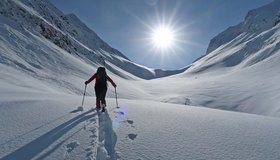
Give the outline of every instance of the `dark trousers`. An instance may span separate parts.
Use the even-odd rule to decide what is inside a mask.
[[[106,102],[105,98],[107,90],[107,85],[103,86],[105,85],[97,85],[95,86],[96,102],[96,107],[99,108],[100,108],[100,102],[106,106]]]

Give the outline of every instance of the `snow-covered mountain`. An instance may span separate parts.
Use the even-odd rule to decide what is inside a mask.
[[[73,14],[66,15],[64,14],[47,1],[35,0],[4,0],[0,2],[0,15],[3,19],[7,19],[2,25],[7,25],[6,21],[12,21],[19,27],[16,29],[18,32],[29,33],[41,39],[46,39],[53,43],[60,48],[71,54],[75,57],[77,57],[90,64],[97,66],[104,63],[104,59],[108,69],[116,74],[124,78],[126,78],[117,71],[115,66],[140,78],[149,79],[170,75],[184,71],[185,69],[177,71],[166,71],[152,69],[133,63],[125,56],[117,50],[111,47],[98,37],[96,33],[90,29]],[[41,61],[40,57],[36,56],[37,53],[33,52],[33,61]],[[20,51],[22,60],[28,61],[28,58],[23,56],[25,55],[24,51]],[[20,62],[17,62],[22,66],[31,70],[35,66],[26,66]],[[40,63],[35,65],[39,67]],[[11,61],[15,61],[12,58]]]
[[[265,6],[250,11],[245,18],[245,20],[236,26],[230,27],[212,39],[208,47],[207,51],[207,55],[201,61],[205,62],[203,65],[199,66],[200,69],[194,69],[198,68],[198,62],[193,65],[196,67],[192,67],[192,70],[197,72],[202,71],[206,69],[220,65],[220,66],[229,67],[240,66],[244,67],[253,65],[268,58],[274,54],[279,50],[278,45],[278,33],[279,27],[278,27],[280,12],[279,10],[280,6],[280,0],[276,0],[271,3]]]
[[[280,3],[277,1],[249,12],[244,21],[238,25],[230,28],[220,34],[211,41],[206,55],[202,57],[186,68],[168,73],[160,70],[150,69],[136,64],[101,40],[94,32],[89,29],[74,15],[65,15],[45,0],[1,0],[0,5],[0,138],[0,160],[61,159],[113,160],[118,159],[130,160],[151,159],[252,159],[260,160],[267,159],[279,160],[280,102],[280,69],[279,38],[280,32],[279,17]],[[94,110],[95,102],[92,83],[88,85],[84,106],[85,111],[81,112],[76,108],[81,105],[84,86],[84,81],[90,77],[103,62],[100,56],[104,57],[108,73],[117,85],[117,92],[109,85],[107,96],[107,111],[103,114]],[[175,73],[180,73],[172,76],[149,80],[145,80],[138,77],[149,79]],[[223,109],[248,113],[230,112],[211,108]],[[261,114],[256,115],[247,113]]]
[[[185,103],[195,105],[207,106],[208,107],[252,113],[279,116],[280,114],[280,90],[279,86],[280,76],[280,28],[279,21],[280,1],[276,0],[271,3],[262,7],[249,11],[244,21],[237,25],[227,29],[212,39],[208,48],[207,54],[197,60],[182,74],[165,79],[173,86],[169,94],[165,96],[161,95],[161,101],[185,104]],[[159,93],[163,93],[164,88],[160,88]],[[176,94],[173,93],[176,89]]]

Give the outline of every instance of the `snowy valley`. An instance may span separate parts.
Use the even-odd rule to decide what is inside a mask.
[[[123,54],[111,47],[100,38],[73,14],[68,15],[64,14],[47,1],[33,0],[1,0],[0,5],[0,137],[0,160],[59,159],[95,159],[99,160],[108,159],[141,160],[150,159],[280,159],[279,153],[280,139],[278,135],[280,131],[280,82],[280,45],[280,28],[279,21],[280,1],[276,0],[270,4],[249,12],[243,22],[224,31],[212,39],[209,45],[207,54],[183,69],[172,71],[165,71],[158,69],[153,69],[139,65],[131,61]],[[100,113],[95,110],[95,96],[92,83],[88,85],[83,112],[76,109],[81,105],[84,83],[105,61],[108,75],[117,83],[118,109],[116,105],[115,92],[113,87],[109,85],[107,96],[107,113]]]

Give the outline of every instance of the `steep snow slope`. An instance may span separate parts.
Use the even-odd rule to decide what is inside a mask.
[[[271,28],[279,23],[279,11],[280,1],[278,0],[274,0],[273,2],[269,4],[259,8],[249,11],[244,21],[239,24],[235,26],[230,27],[226,30],[222,32],[218,35],[212,39],[207,50],[207,54],[213,51],[219,47],[231,41],[237,37],[244,33],[248,33],[252,35],[256,35]]]
[[[51,4],[47,1],[27,0],[4,0],[0,2],[0,15],[8,18],[14,21],[20,25],[20,27],[36,35],[41,35],[45,38],[71,54],[76,56],[91,64],[103,64],[105,60],[132,74],[141,78],[148,79],[170,75],[183,71],[186,69],[172,72],[159,70],[157,71],[134,63],[117,50],[112,48],[97,36],[97,34],[90,29],[73,14],[65,15]],[[108,66],[108,69],[118,74],[114,69],[114,67]]]
[[[0,24],[0,30],[2,34],[0,36],[0,65],[1,69],[0,86],[2,92],[17,94],[18,92],[22,90],[22,92],[58,93],[81,94],[83,89],[84,81],[88,79],[92,74],[96,72],[97,64],[86,62],[82,59],[80,59],[70,54],[49,41],[22,28],[16,23],[5,17],[0,16],[1,23]],[[108,70],[108,74],[115,80],[117,84],[121,81],[132,79],[137,80],[138,78],[126,72],[114,65],[110,64],[114,69],[116,74],[115,75]],[[138,94],[145,95],[140,89],[135,89],[128,95],[122,95],[128,97],[132,97]],[[117,87],[123,91],[126,87],[135,88],[131,83],[126,85]],[[93,88],[88,89],[89,94],[93,94]],[[108,96],[114,93],[110,88]],[[120,75],[121,77],[117,76],[116,75]]]
[[[106,66],[116,82],[126,82],[124,86],[119,86],[119,91],[132,87],[131,93],[125,92],[120,92],[120,97],[132,99],[136,97],[143,97],[168,102],[196,105],[270,115],[278,115],[278,88],[274,85],[279,79],[277,59],[279,59],[279,26],[277,22],[276,10],[280,6],[278,1],[250,12],[240,28],[239,25],[232,28],[243,31],[231,40],[219,35],[213,39],[223,41],[223,44],[191,65],[179,71],[188,70],[177,78],[170,78],[144,82],[146,88],[142,90],[142,83],[135,75],[143,75],[147,77],[164,76],[166,72],[147,68],[142,72],[143,67],[129,61],[119,53],[113,54],[108,46],[73,15],[64,15],[49,3],[44,1],[11,1],[3,0],[0,7],[1,29],[1,65],[1,88],[5,91],[19,91],[19,89],[38,92],[45,92],[81,94],[84,80],[94,73],[97,67],[102,63],[99,56],[104,56],[107,62]],[[256,33],[245,28],[248,24],[255,26],[261,26]],[[259,97],[260,92],[274,93],[274,97],[268,94]],[[265,18],[268,23],[264,25],[259,17]],[[110,88],[108,96],[114,96],[114,91]],[[223,34],[231,34],[233,30],[227,30]],[[18,78],[13,74],[18,74],[26,79]],[[263,104],[270,104],[268,108],[263,108]],[[264,86],[262,91],[258,89],[260,85]],[[208,95],[204,98],[200,98],[201,94]],[[210,43],[209,49],[213,46],[214,41]],[[132,74],[122,70],[131,70]],[[92,88],[88,94],[93,94]],[[127,82],[129,79],[137,80]],[[88,44],[96,44],[89,47]],[[176,71],[169,74],[179,73]],[[82,35],[92,35],[87,37]]]
[[[196,105],[229,110],[276,116],[280,116],[280,100],[280,90],[278,83],[280,80],[279,72],[280,50],[280,27],[278,23],[279,19],[278,12],[280,9],[280,1],[276,0],[270,4],[249,12],[244,21],[238,25],[230,28],[220,34],[211,41],[209,45],[208,53],[193,63],[184,73],[167,78],[150,81],[145,84],[145,87],[150,93],[158,96],[158,100],[165,102]]]
[[[279,17],[278,13],[280,9],[280,0],[275,0],[275,1],[267,5],[251,11],[248,13],[244,21],[238,25],[231,27],[218,35],[212,39],[209,45],[208,50],[206,55],[195,62],[192,65],[187,72],[202,72],[208,70],[224,69],[225,67],[233,69],[239,68],[238,69],[249,66],[253,65],[265,59],[278,52],[279,48],[279,28],[278,21]]]
[[[74,15],[64,15],[44,1],[26,0],[17,1],[9,0],[2,0],[0,4],[0,107],[0,160],[19,159],[23,160],[36,159],[170,159],[279,159],[279,118],[276,118],[210,109],[196,106],[202,106],[274,116],[279,116],[280,94],[279,79],[279,25],[254,33],[243,32],[194,63],[186,72],[175,76],[146,81],[135,76],[145,74],[149,78],[155,74],[155,70],[148,69],[143,73],[141,69],[121,55],[113,50],[109,51],[101,47],[103,43],[96,43],[97,50],[86,45],[97,39],[83,38],[83,32],[94,35],[92,31],[84,32],[85,26],[78,30],[80,23]],[[101,64],[100,55],[106,58],[108,73],[117,84],[119,109],[116,108],[115,93],[110,85],[107,96],[107,109],[109,114],[99,114],[94,110],[95,104],[95,97],[85,96],[85,111],[81,112],[76,109],[81,104],[84,85],[84,81],[92,75]],[[89,84],[87,90],[87,95],[93,95],[93,85]],[[134,71],[132,74],[124,70],[124,66]],[[275,2],[274,7],[279,3]]]

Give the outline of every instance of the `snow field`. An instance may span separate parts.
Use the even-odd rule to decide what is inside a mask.
[[[92,109],[94,102],[94,98],[86,95],[85,104],[85,108],[83,112],[77,111],[77,106],[80,106],[82,97],[65,95],[51,96],[45,99],[14,101],[6,101],[1,100],[0,106],[1,114],[1,137],[0,142],[2,146],[0,150],[1,160],[14,159],[104,159],[176,159],[280,159],[278,152],[280,141],[278,134],[280,130],[280,122],[278,118],[267,117],[250,114],[224,111],[186,105],[171,104],[145,100],[133,100],[119,99],[119,108],[116,108],[116,104],[115,99],[107,98],[107,110],[109,114],[105,113],[98,113]]]
[[[114,133],[110,127],[110,117],[105,116],[105,121],[101,122],[99,116],[104,116],[99,114],[93,109],[94,98],[87,97],[85,105],[92,104],[85,108],[84,112],[77,111],[77,106],[81,106],[81,97],[60,95],[49,95],[49,98],[38,99],[34,98],[31,100],[7,101],[1,100],[0,111],[1,109],[1,134],[0,145],[1,143],[0,156],[0,160],[21,159],[23,160],[32,159],[95,159],[103,153],[97,149],[104,147],[106,158],[115,153],[112,153],[114,147],[110,147],[110,143],[116,141],[115,139],[104,140],[109,136],[110,133]],[[107,126],[109,127],[102,128],[102,126]]]
[[[256,115],[203,108],[207,107],[279,117],[280,80],[279,73],[279,25],[271,26],[274,22],[275,14],[280,3],[276,1],[269,5],[249,13],[244,23],[231,28],[212,40],[209,47],[213,51],[190,66],[187,71],[178,75],[147,81],[137,77],[143,77],[148,79],[163,75],[183,72],[184,69],[172,72],[151,69],[136,64],[128,60],[120,53],[110,47],[73,15],[65,15],[45,1],[38,1],[30,6],[27,0],[12,1],[2,0],[0,8],[0,69],[0,160],[59,159],[103,159],[143,160],[148,159],[255,159],[280,159],[278,150],[280,142],[279,133],[280,128],[279,118],[275,118]],[[84,112],[80,112],[77,107],[81,105],[84,81],[92,75],[100,64],[97,57],[101,55],[105,56],[108,75],[116,82],[119,100],[119,108],[115,108],[114,89],[109,85],[107,97],[108,114],[98,113],[94,110],[95,104],[93,85],[88,86]],[[37,23],[50,30],[46,33],[31,25]],[[60,29],[52,22],[56,21],[62,24]],[[70,30],[80,28],[74,35]],[[66,25],[65,17],[72,25]],[[9,7],[18,8],[13,11]],[[43,18],[42,14],[50,15]]]
[[[197,107],[162,103],[149,101],[121,100],[120,110],[125,110],[124,121],[116,131],[118,138],[116,148],[120,154],[121,159],[139,159],[143,160],[154,159],[222,159],[224,160],[229,159],[280,159],[278,152],[280,139],[278,135],[280,122],[278,118],[273,118],[249,114],[224,111],[209,109],[201,107]],[[111,113],[112,117],[115,114]]]

